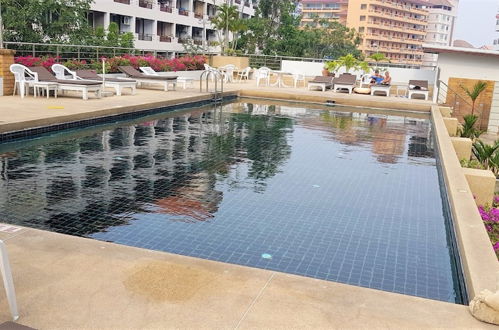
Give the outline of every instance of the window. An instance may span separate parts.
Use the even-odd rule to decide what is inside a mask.
[[[365,30],[365,28],[363,27],[359,27],[359,33],[363,33]]]
[[[361,4],[361,10],[363,10],[367,9],[367,4]]]
[[[366,20],[366,16],[360,16],[360,21],[365,21]]]

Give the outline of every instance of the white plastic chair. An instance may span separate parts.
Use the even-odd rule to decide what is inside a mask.
[[[236,66],[232,64],[229,64],[224,67],[223,66],[224,72],[223,71],[224,78],[226,83],[233,82],[234,71],[238,69],[237,68]]]
[[[372,75],[370,74],[365,74],[361,77],[360,82],[360,88],[364,88],[364,86],[369,87],[370,87],[371,83],[370,84]]]
[[[300,73],[293,73],[292,75],[294,82],[294,87],[297,88],[299,82],[303,82],[304,88],[306,85],[305,75]]]
[[[59,64],[53,64],[51,68],[55,75],[57,79],[66,79],[77,80],[78,78],[76,72],[69,70],[66,66]],[[67,77],[67,73],[69,76],[71,77]]]
[[[37,81],[38,75],[25,66],[20,64],[13,64],[10,66],[10,70],[13,74],[15,78],[15,81],[13,95],[15,96],[17,90],[19,90],[19,93],[22,99],[27,95],[29,86],[28,87],[29,80]]]
[[[238,73],[238,78],[240,83],[244,79],[248,81],[249,80],[249,76],[252,69],[250,68],[252,67],[248,67]]]
[[[7,250],[4,242],[0,239],[0,268],[2,275],[5,290],[12,317],[15,322],[19,317],[15,291],[9,260]]]
[[[265,81],[267,86],[271,85],[270,84],[270,78],[272,71],[270,68],[265,67],[261,67],[261,68],[257,70],[256,80],[256,84],[258,88],[260,84],[260,81]]]

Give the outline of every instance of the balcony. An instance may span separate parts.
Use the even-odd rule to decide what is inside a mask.
[[[372,0],[377,3],[375,4],[386,8],[395,9],[411,13],[416,13],[426,15],[428,14],[428,11],[424,9],[409,5],[404,5],[400,3],[394,2],[396,1],[382,0]]]
[[[179,9],[179,15],[188,16],[189,16],[189,11],[185,9]]]
[[[153,7],[153,3],[147,0],[139,0],[139,7],[143,8],[152,9]]]
[[[159,41],[162,42],[172,42],[172,37],[170,36],[166,36],[160,35],[159,37]]]
[[[193,40],[194,44],[197,45],[202,46],[203,44],[203,40],[200,40],[197,39]]]
[[[425,26],[427,25],[427,21],[425,19],[417,18],[399,14],[397,14],[385,11],[377,10],[369,10],[370,16],[373,16],[386,19],[391,20],[402,22],[407,22]]]
[[[241,4],[241,0],[235,0],[234,2],[239,5]]]
[[[172,7],[169,6],[165,4],[161,4],[159,8],[162,12],[172,13],[173,11]]]
[[[138,40],[145,41],[152,41],[152,37],[154,37],[150,34],[138,34],[137,37]]]
[[[194,16],[195,18],[199,19],[203,19],[204,17],[205,16],[201,13],[196,13],[195,11]]]
[[[114,2],[124,4],[130,5],[130,0],[114,0]]]

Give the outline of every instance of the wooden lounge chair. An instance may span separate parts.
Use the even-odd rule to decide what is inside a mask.
[[[390,95],[391,85],[383,84],[374,84],[376,85],[371,85],[370,89],[371,91],[371,95],[375,95],[376,92],[383,92],[388,98]]]
[[[58,84],[58,88],[62,93],[65,91],[82,91],[82,97],[84,100],[88,100],[88,92],[94,92],[97,98],[101,98],[102,92],[102,82],[96,81],[81,80],[65,79],[60,79],[56,78],[53,74],[44,67],[33,67],[29,69],[36,74],[35,82],[41,82],[56,83]]]
[[[333,84],[334,86],[333,88],[335,92],[339,90],[344,89],[348,90],[349,94],[351,94],[355,86],[356,82],[356,75],[346,73],[342,74],[333,80]]]
[[[118,69],[123,73],[129,77],[137,81],[138,86],[142,87],[142,84],[159,84],[164,87],[164,91],[168,91],[168,85],[171,84],[174,90],[176,89],[177,79],[179,77],[172,77],[149,75],[144,74],[140,72],[131,66],[119,66]]]
[[[55,74],[58,79],[63,79],[97,81],[103,83],[105,88],[106,87],[114,88],[117,96],[121,96],[124,88],[131,88],[131,94],[134,95],[135,94],[136,84],[137,84],[135,80],[125,79],[108,78],[104,79],[100,76],[93,70],[79,70],[73,71],[63,65],[59,64],[54,64],[51,68]]]
[[[327,90],[325,89],[331,88],[333,87],[333,83],[334,77],[332,76],[316,76],[314,79],[308,82],[308,90],[311,90],[312,87],[317,87],[321,88],[323,92]]]
[[[413,95],[417,94],[425,96],[425,100],[428,100],[429,96],[429,92],[428,81],[426,80],[411,80],[409,81],[408,92],[408,98],[411,99]]]

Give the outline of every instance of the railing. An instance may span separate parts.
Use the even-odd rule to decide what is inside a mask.
[[[139,0],[139,7],[151,9],[153,8],[153,4],[151,2],[144,0]]]
[[[135,55],[142,55],[151,54],[156,55],[162,51],[150,49],[142,49],[119,47],[91,46],[83,45],[59,44],[24,43],[12,42],[4,42],[4,47],[10,49],[16,50],[16,56],[31,56],[36,57],[47,56],[49,55],[58,57],[60,61],[71,60],[84,60],[88,61],[93,60],[98,60],[103,57],[112,57],[126,54]]]
[[[145,41],[152,41],[152,35],[150,34],[138,34],[138,40]]]
[[[464,98],[457,92],[451,88],[445,83],[439,80],[438,85],[437,104],[450,107],[453,111],[452,112],[452,116],[456,118],[461,122],[463,122],[463,117],[467,115],[471,114],[472,108],[472,104],[468,100]],[[485,109],[484,110],[483,105],[479,105],[479,106],[475,108],[474,114],[478,116],[478,124],[481,129],[487,129],[488,122],[483,114]]]
[[[16,56],[27,56],[40,57],[49,55],[59,57],[60,61],[71,60],[97,60],[103,57],[110,57],[119,56],[124,54],[137,55],[143,55],[150,54],[155,55],[168,53],[168,48],[163,51],[156,49],[144,49],[117,47],[94,46],[84,45],[57,44],[29,43],[5,42],[4,47],[16,50]],[[265,66],[275,70],[280,70],[282,61],[284,60],[308,62],[325,63],[331,59],[321,58],[314,58],[283,56],[245,54],[237,56],[249,57],[250,67],[260,67]],[[380,63],[368,62],[372,66],[381,66],[387,68],[406,68],[435,70],[435,66],[425,66],[415,63]],[[159,36],[160,41],[166,42],[174,40],[166,36]],[[208,40],[207,45],[211,47],[218,45],[218,41]],[[188,39],[182,38],[178,38],[178,43],[186,43]],[[145,41],[152,37],[151,36],[143,35]]]
[[[242,56],[249,57],[250,67],[260,67],[264,66],[274,70],[281,70],[281,64],[283,60],[298,61],[308,62],[323,63],[331,60],[329,59],[310,58],[298,57],[283,56],[261,55],[235,55],[238,56]],[[381,66],[385,68],[404,68],[421,69],[436,70],[435,66],[424,66],[420,64],[402,63],[383,63],[367,62],[371,66]]]

